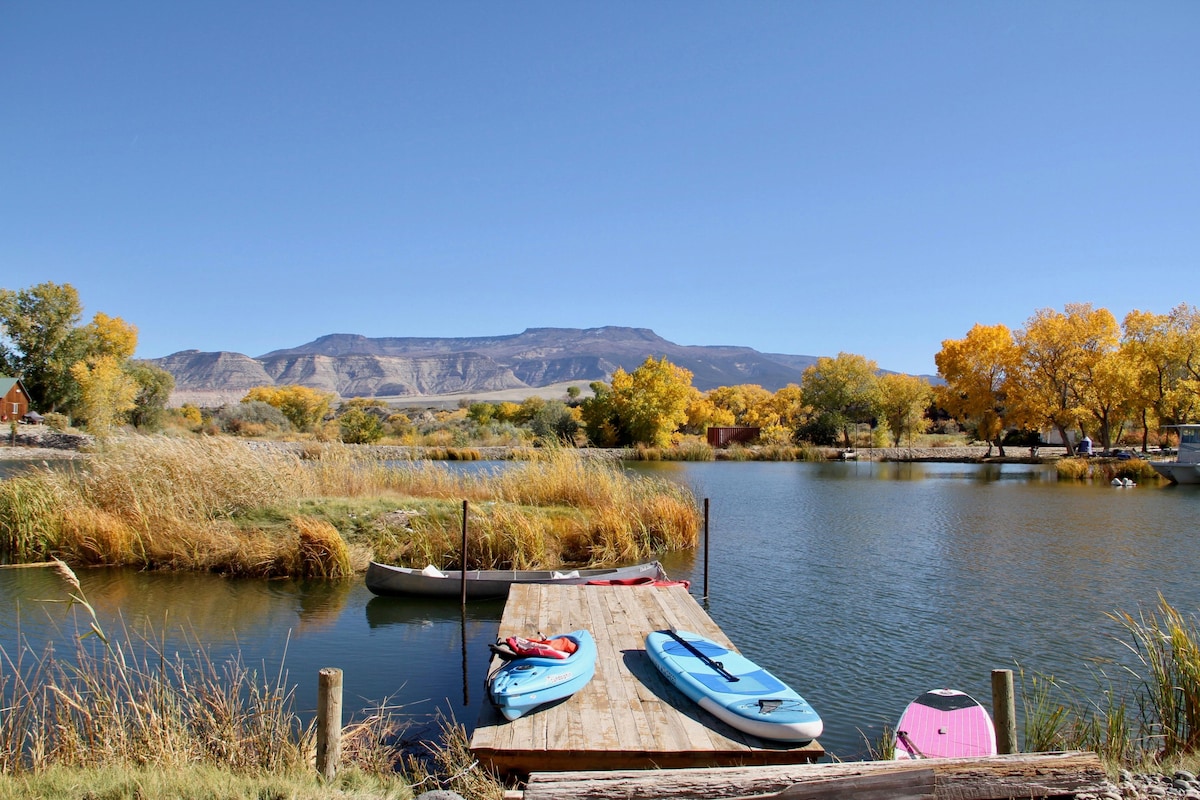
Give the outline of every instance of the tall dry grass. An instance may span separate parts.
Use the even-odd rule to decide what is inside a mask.
[[[73,572],[62,561],[57,563],[66,591],[66,603],[83,611],[84,626],[71,659],[60,660],[51,648],[37,656],[20,643],[14,655],[0,649],[0,693],[6,704],[0,719],[0,773],[10,776],[78,768],[181,770],[207,764],[224,774],[305,776],[314,783],[315,736],[311,725],[304,726],[294,710],[294,690],[282,665],[273,671],[251,668],[237,656],[215,663],[198,643],[169,653],[164,641],[133,639],[126,630],[112,637],[102,629]],[[343,733],[343,764],[367,765],[373,770],[392,770],[403,764],[398,735],[403,723],[383,703],[374,712],[348,726]]]
[[[695,546],[701,522],[695,498],[684,486],[631,475],[614,462],[582,456],[571,449],[550,448],[503,471],[466,474],[429,462],[388,463],[359,448],[312,442],[299,451],[261,446],[253,450],[243,441],[217,438],[188,440],[159,437],[112,439],[84,465],[67,472],[41,468],[0,484],[0,559],[28,562],[59,555],[73,563],[204,570],[253,576],[345,577],[372,557],[457,565],[463,500],[470,501],[471,565],[486,568],[531,568],[640,559],[658,552]],[[417,503],[424,510],[415,523],[399,527],[385,523],[387,511]]]

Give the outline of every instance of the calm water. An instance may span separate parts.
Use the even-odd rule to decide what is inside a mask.
[[[1019,465],[717,463],[639,464],[634,469],[688,483],[711,501],[710,596],[705,608],[741,649],[803,693],[827,721],[822,745],[841,758],[860,757],[911,698],[932,687],[949,686],[968,691],[990,706],[990,670],[1001,667],[1054,675],[1086,690],[1094,687],[1104,660],[1126,658],[1108,612],[1153,610],[1159,593],[1189,616],[1200,609],[1200,586],[1194,577],[1199,555],[1200,492],[1190,487],[1116,489],[1103,485],[1058,484],[1051,470]],[[503,603],[472,604],[464,621],[456,604],[373,598],[358,581],[338,584],[234,580],[200,575],[149,575],[118,569],[81,572],[83,586],[110,632],[124,626],[135,635],[169,633],[171,648],[188,651],[197,637],[215,657],[232,651],[270,676],[285,668],[304,714],[314,708],[318,669],[331,665],[344,669],[347,707],[390,699],[424,720],[445,712],[471,727],[482,701],[489,642],[494,639]],[[65,597],[63,584],[46,569],[0,570],[0,646],[13,658],[22,640],[36,653],[49,641],[65,642],[77,628],[64,607],[36,601]],[[703,593],[702,555],[688,552],[665,559],[671,576],[690,578],[696,597]]]

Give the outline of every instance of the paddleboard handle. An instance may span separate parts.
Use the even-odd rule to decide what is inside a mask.
[[[675,629],[668,629],[664,631],[672,638],[700,660],[731,682],[738,682],[740,678],[726,670],[720,662],[714,660],[703,653],[689,642],[679,636]]]
[[[897,731],[897,736],[904,744],[911,754],[919,758],[927,758],[912,741],[906,731],[900,730],[902,731]]]

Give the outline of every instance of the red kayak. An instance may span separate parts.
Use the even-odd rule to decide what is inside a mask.
[[[690,587],[690,581],[684,580],[669,580],[655,579],[648,576],[647,576],[620,579],[608,579],[590,580],[585,585],[625,586],[641,586],[645,585],[662,586],[683,586],[685,589]]]

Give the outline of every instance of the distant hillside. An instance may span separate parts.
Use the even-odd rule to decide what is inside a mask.
[[[350,334],[330,334],[298,347],[279,350],[254,358],[239,353],[184,351],[151,361],[175,377],[176,389],[173,401],[213,405],[239,400],[252,386],[297,384],[332,392],[343,398],[362,396],[399,401],[409,398],[449,395],[472,396],[574,383],[584,390],[592,381],[607,381],[619,366],[630,372],[650,357],[666,359],[693,372],[693,385],[704,391],[718,386],[752,383],[773,391],[799,381],[804,369],[818,360],[813,356],[764,354],[750,348],[727,346],[682,346],[663,339],[647,328],[604,327],[591,329],[531,328],[519,334],[491,337],[437,338],[395,337],[373,338]]]

